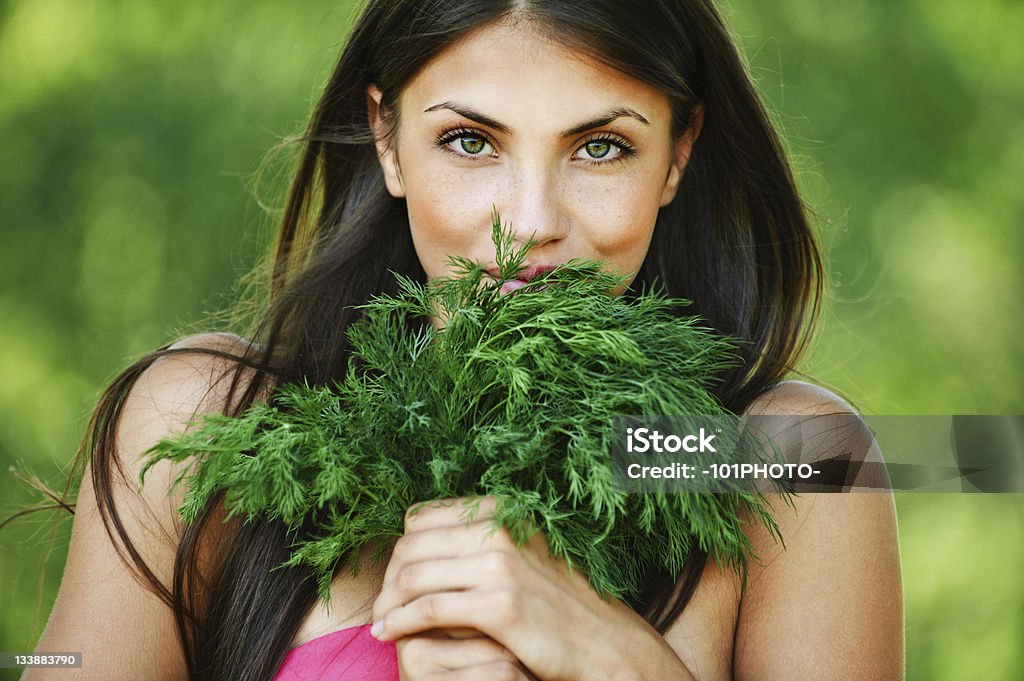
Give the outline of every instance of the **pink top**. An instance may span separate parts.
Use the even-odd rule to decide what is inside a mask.
[[[295,647],[288,653],[274,678],[275,681],[399,681],[396,646],[392,641],[380,642],[370,634],[370,623],[336,631],[319,637]]]

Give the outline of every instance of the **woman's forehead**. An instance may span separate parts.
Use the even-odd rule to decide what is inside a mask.
[[[425,65],[407,85],[399,98],[404,119],[441,117],[443,111],[456,111],[460,108],[444,106],[450,103],[458,103],[507,126],[511,135],[540,132],[539,128],[560,134],[580,123],[611,111],[625,110],[631,113],[627,117],[638,124],[644,119],[652,123],[669,120],[670,108],[668,98],[658,90],[592,58],[531,28],[528,23],[517,24],[495,23],[481,28],[446,49]]]

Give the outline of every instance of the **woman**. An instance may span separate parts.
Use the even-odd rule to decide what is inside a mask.
[[[606,601],[549,557],[540,535],[517,551],[504,534],[481,536],[492,499],[474,524],[461,523],[459,504],[441,503],[410,519],[385,568],[336,574],[329,611],[315,601],[315,583],[301,570],[273,570],[289,556],[285,528],[276,522],[224,522],[222,498],[211,499],[200,522],[179,528],[175,515],[182,491],[167,492],[179,471],[162,462],[136,487],[140,453],[202,411],[238,412],[283,382],[327,383],[343,374],[347,360],[346,329],[370,294],[393,289],[393,270],[421,279],[444,274],[448,254],[494,264],[489,225],[492,204],[523,240],[534,238],[526,277],[575,257],[596,258],[639,284],[661,281],[672,296],[688,297],[717,330],[744,340],[743,365],[724,374],[715,394],[733,412],[802,415],[850,411],[837,396],[805,383],[783,382],[805,343],[819,294],[819,257],[784,155],[717,12],[703,0],[471,1],[384,0],[368,3],[312,117],[278,237],[269,308],[248,341],[224,333],[191,337],[141,359],[114,382],[94,413],[65,578],[39,650],[83,650],[83,678],[250,679],[292,678],[297,658],[342,632],[363,651],[396,662],[402,679],[555,679],[902,678],[902,611],[894,510],[890,494],[810,495],[773,506],[785,548],[752,522],[748,531],[758,558],[743,579],[696,552],[683,575],[650,574],[635,603]],[[325,670],[338,663],[316,653]]]

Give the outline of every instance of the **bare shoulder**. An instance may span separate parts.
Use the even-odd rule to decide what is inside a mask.
[[[892,493],[854,486],[852,492],[799,494],[787,499],[774,494],[766,497],[783,540],[780,544],[760,523],[749,519],[746,528],[757,560],[752,561],[737,620],[733,662],[735,679],[789,678],[794,679],[903,679],[903,630],[902,587],[895,508]],[[826,456],[851,433],[861,434],[867,430],[849,403],[830,391],[808,383],[791,381],[782,383],[755,400],[745,414],[793,417],[799,425],[800,458]],[[881,455],[869,437],[863,448],[865,457],[880,463]]]
[[[170,484],[182,465],[162,460],[147,472],[145,485],[138,487],[139,472],[145,460],[145,453],[160,439],[185,430],[202,414],[226,410],[237,405],[240,396],[255,374],[239,361],[252,352],[252,345],[237,335],[225,333],[206,333],[185,338],[168,347],[169,353],[158,358],[140,374],[125,399],[116,430],[117,460],[114,464],[121,469],[121,482],[129,489],[140,494],[172,536],[177,534],[177,508],[183,495],[182,489],[170,490]]]
[[[827,485],[848,491],[886,490],[890,487],[882,453],[878,447],[872,432],[862,418],[847,401],[830,390],[803,381],[785,381],[755,399],[744,413],[747,422],[768,436],[790,463],[815,464],[815,468],[825,468],[822,479]]]
[[[137,402],[136,406],[152,408],[171,425],[180,425],[183,416],[205,411],[219,410],[225,406],[235,373],[240,370],[239,381],[234,387],[240,387],[252,378],[252,371],[240,365],[240,360],[249,357],[258,350],[253,344],[237,335],[228,333],[205,333],[184,338],[168,347],[171,353],[157,359],[149,369],[142,374],[132,396]]]
[[[182,648],[171,608],[166,604],[166,589],[170,588],[181,529],[177,512],[185,491],[171,485],[187,464],[162,461],[148,471],[144,486],[137,483],[146,452],[160,439],[188,428],[196,415],[224,409],[232,393],[239,394],[254,375],[237,360],[254,350],[248,342],[233,334],[215,333],[190,336],[169,347],[167,352],[140,372],[122,401],[120,415],[111,431],[113,456],[96,458],[87,464],[77,500],[67,560],[58,597],[37,649],[83,651],[82,670],[59,670],[60,679],[98,679],[147,678],[171,680],[188,678]],[[162,588],[148,584],[140,570],[129,567],[133,550]],[[24,674],[27,681],[49,678],[47,670],[35,669]]]
[[[779,383],[753,400],[744,413],[750,415],[776,415],[807,416],[838,413],[847,414],[855,414],[854,410],[848,402],[832,391],[811,383],[795,380],[787,380]]]

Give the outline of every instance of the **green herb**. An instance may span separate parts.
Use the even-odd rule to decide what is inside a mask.
[[[423,285],[398,275],[399,294],[377,297],[362,308],[364,315],[349,331],[353,353],[346,379],[332,386],[282,385],[269,404],[255,404],[237,419],[209,414],[198,429],[157,443],[143,472],[160,459],[197,463],[175,482],[189,485],[180,516],[191,524],[211,496],[223,491],[228,513],[279,519],[287,524],[294,543],[289,565],[311,566],[324,601],[339,560],[359,569],[359,549],[373,540],[402,536],[405,509],[418,502],[462,496],[495,495],[500,499],[495,519],[522,545],[536,528],[544,531],[552,554],[583,570],[596,590],[619,597],[637,594],[644,569],[657,565],[677,575],[696,546],[719,562],[742,570],[751,550],[739,518],[744,509],[777,531],[760,495],[750,488],[730,494],[621,494],[613,486],[611,445],[615,415],[726,414],[709,390],[722,369],[735,365],[734,344],[701,326],[701,319],[672,313],[685,302],[645,292],[630,298],[611,294],[625,280],[601,271],[599,262],[573,261],[504,296],[499,287],[520,272],[531,243],[517,249],[495,213],[493,227],[500,277],[494,282],[478,264],[456,257],[451,262],[458,275]],[[387,546],[379,541],[373,560],[382,561]],[[440,329],[425,321],[432,317],[445,320]]]

